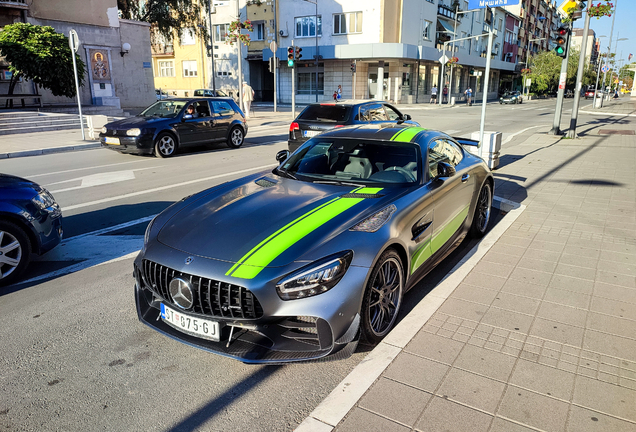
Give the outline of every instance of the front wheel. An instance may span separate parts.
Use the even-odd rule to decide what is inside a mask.
[[[163,133],[158,136],[155,142],[155,146],[154,153],[156,157],[161,158],[165,158],[173,156],[176,150],[177,146],[175,138],[171,134],[167,133]]]
[[[383,253],[373,269],[366,288],[362,304],[361,315],[362,320],[361,329],[362,336],[368,343],[377,344],[387,335],[394,325],[401,307],[404,288],[404,277],[401,259],[395,250],[389,249]]]
[[[227,145],[231,148],[240,148],[244,141],[244,135],[243,130],[239,127],[237,126],[232,129],[228,138]]]
[[[476,238],[480,238],[484,236],[488,227],[491,213],[492,199],[492,189],[490,183],[486,182],[483,186],[479,194],[473,217],[470,233],[471,237]]]
[[[29,263],[31,251],[31,245],[27,235],[20,227],[10,222],[0,221],[0,286],[8,285],[14,281],[25,269]]]

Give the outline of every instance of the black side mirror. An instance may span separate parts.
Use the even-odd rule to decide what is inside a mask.
[[[455,175],[456,171],[454,167],[448,163],[444,162],[439,162],[437,166],[437,178],[451,177]]]
[[[403,114],[403,119],[404,121],[408,121],[412,119],[412,117],[408,114]]]
[[[277,151],[276,158],[277,162],[282,163],[288,158],[290,154],[289,150],[282,150],[278,152]]]

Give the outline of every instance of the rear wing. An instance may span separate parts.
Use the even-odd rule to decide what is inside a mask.
[[[470,139],[453,137],[453,139],[459,143],[464,146],[470,146],[479,147],[479,141]]]

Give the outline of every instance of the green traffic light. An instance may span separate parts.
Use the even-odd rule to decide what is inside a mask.
[[[555,50],[556,54],[560,55],[564,53],[564,48],[562,47],[557,47]]]
[[[294,65],[294,60],[290,60],[292,59],[288,60],[288,67],[293,67]]]

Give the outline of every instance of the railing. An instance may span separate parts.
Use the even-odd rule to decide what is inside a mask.
[[[455,20],[455,10],[452,8],[445,5],[440,4],[439,6],[438,4],[438,15],[447,18],[451,20]],[[458,16],[458,21],[460,21],[459,17]]]

